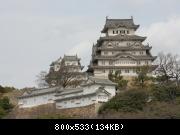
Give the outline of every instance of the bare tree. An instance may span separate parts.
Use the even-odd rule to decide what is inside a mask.
[[[166,82],[167,83],[171,80],[176,80],[176,84],[178,85],[179,84],[180,74],[180,64],[179,57],[177,55],[173,55],[170,53],[166,54],[162,53],[159,53],[158,62],[158,68],[156,70],[156,75],[158,75],[158,76],[162,82]]]
[[[48,87],[48,83],[46,82],[45,78],[47,74],[47,72],[46,71],[42,71],[35,77],[37,77],[36,84],[37,82],[38,88],[43,88]]]
[[[64,61],[62,61],[60,65],[60,67],[58,71],[54,71],[52,68],[46,77],[46,79],[47,83],[51,86],[61,86],[65,88],[65,87],[69,86],[73,87],[77,87],[82,81],[82,77],[83,73],[74,71],[76,69],[74,65],[65,65]]]
[[[174,58],[173,67],[173,77],[176,81],[176,86],[179,86],[180,74],[180,59],[179,61],[177,54]]]

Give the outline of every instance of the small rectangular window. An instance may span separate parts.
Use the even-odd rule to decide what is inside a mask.
[[[136,73],[136,69],[133,69],[133,73]]]
[[[129,34],[129,30],[127,30],[127,34]]]
[[[137,64],[140,65],[142,63],[139,61],[137,61]]]
[[[121,74],[123,72],[121,70],[117,70],[119,71],[117,72]]]
[[[127,69],[126,68],[125,73],[129,73],[129,69]]]
[[[113,61],[109,61],[109,65],[113,65]]]
[[[105,61],[102,61],[102,65],[105,65]]]

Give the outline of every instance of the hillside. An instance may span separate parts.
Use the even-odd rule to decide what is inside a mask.
[[[18,96],[22,95],[23,91],[21,91],[13,87],[6,87],[0,86],[0,118],[4,118],[11,112],[12,112],[17,105],[18,102],[17,99]]]
[[[162,85],[152,84],[147,87],[141,88],[142,87],[130,88],[125,90],[119,93],[114,97],[107,102],[101,105],[97,113],[92,110],[98,109],[94,105],[85,107],[68,109],[56,109],[53,104],[49,104],[27,109],[21,109],[17,107],[17,96],[20,96],[25,90],[12,90],[1,93],[1,99],[8,96],[10,104],[7,101],[5,105],[10,106],[13,104],[13,109],[7,110],[6,116],[4,115],[4,111],[0,111],[3,114],[4,118],[14,118],[12,119],[19,118],[43,118],[41,119],[48,118],[58,119],[71,118],[95,118],[100,119],[98,118],[105,119],[109,118],[112,119],[168,119],[180,119],[180,88],[174,85]]]
[[[102,106],[100,107],[98,118],[104,118],[117,119],[115,118],[122,119],[179,119],[180,117],[180,94],[179,96],[180,89],[178,88],[166,86],[156,86],[156,88],[152,88],[150,91],[146,89],[141,90],[139,89],[133,89],[117,95],[109,101]],[[174,93],[173,95],[171,94]]]

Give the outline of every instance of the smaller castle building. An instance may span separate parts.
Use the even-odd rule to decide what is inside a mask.
[[[61,79],[65,80],[68,84],[72,83],[72,85],[67,85],[70,87],[76,87],[76,83],[79,82],[80,82],[85,79],[86,79],[86,73],[82,71],[84,67],[84,66],[81,65],[80,60],[77,55],[64,55],[64,56],[62,59],[61,57],[55,61],[51,63],[49,72],[46,78],[47,81],[49,85],[53,87],[56,86],[61,85],[63,84],[58,84],[63,81]]]
[[[61,66],[65,66],[71,69],[70,70],[69,72],[82,72],[82,70],[84,67],[85,66],[81,66],[80,60],[82,60],[76,55],[64,55],[64,56],[62,59],[61,57],[55,61],[51,63],[50,68],[51,71],[55,71],[55,72],[59,71]]]

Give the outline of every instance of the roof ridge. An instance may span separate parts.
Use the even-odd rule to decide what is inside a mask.
[[[128,19],[120,19],[114,18],[116,19],[106,19],[109,20],[134,20],[132,18]]]

